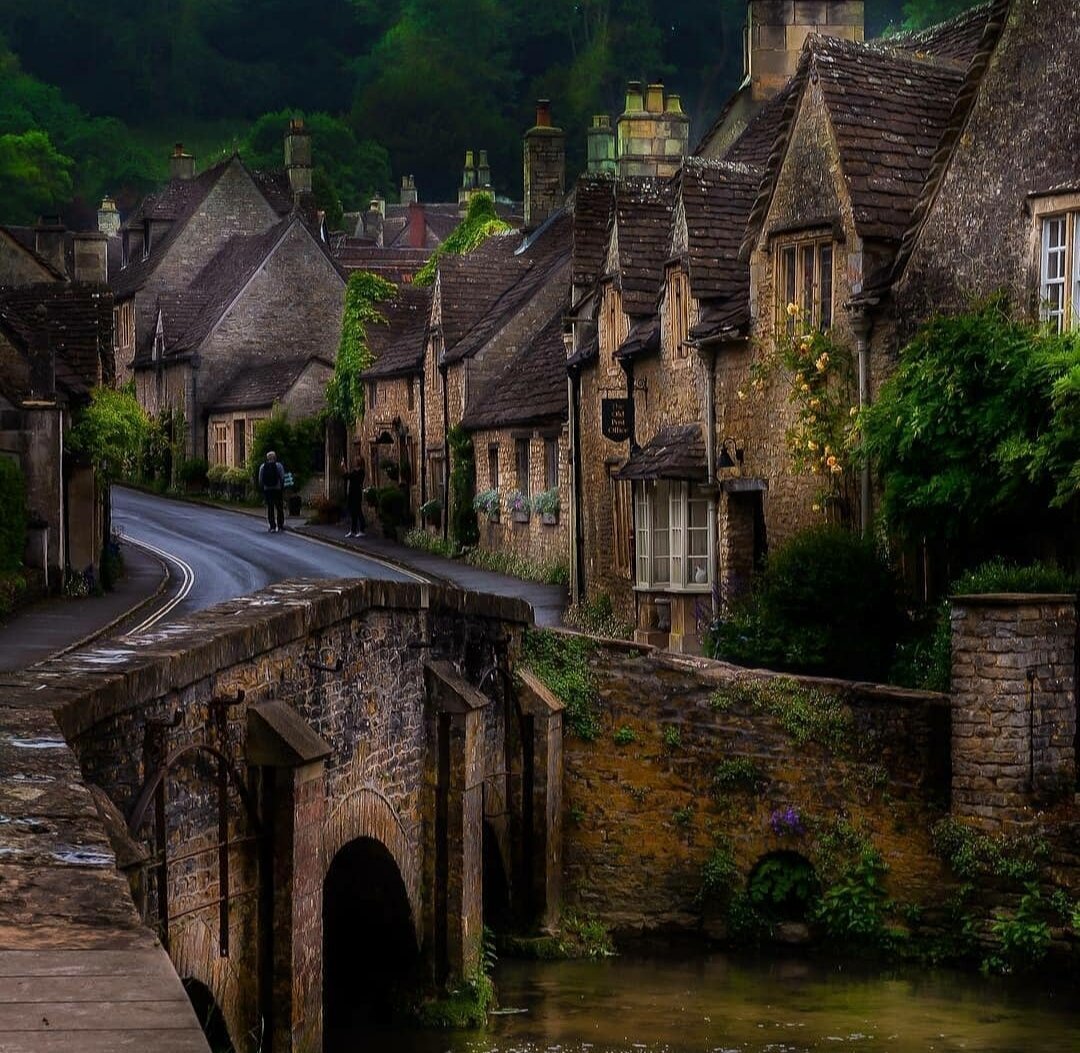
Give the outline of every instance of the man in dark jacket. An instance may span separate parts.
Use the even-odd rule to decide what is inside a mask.
[[[363,493],[366,474],[365,465],[361,457],[350,470],[345,460],[341,461],[341,471],[346,482],[346,505],[350,520],[350,529],[345,537],[364,537],[366,525],[363,510]]]
[[[277,460],[275,451],[267,451],[265,462],[260,467],[258,477],[259,486],[263,493],[266,504],[269,532],[284,531],[284,506],[283,502],[285,473],[283,465]]]

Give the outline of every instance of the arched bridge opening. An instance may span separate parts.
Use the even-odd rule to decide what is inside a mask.
[[[351,1053],[359,1047],[364,1035],[389,1021],[402,1007],[417,983],[420,960],[414,923],[405,884],[392,854],[380,841],[362,836],[346,844],[333,858],[323,885],[323,1020],[325,1053]]]
[[[209,988],[199,980],[185,977],[182,984],[205,1036],[211,1053],[235,1053],[235,1048],[230,1038],[223,1013]]]

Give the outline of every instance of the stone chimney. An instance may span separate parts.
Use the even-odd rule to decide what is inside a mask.
[[[34,229],[34,248],[36,253],[47,261],[62,274],[67,274],[65,247],[67,231],[59,215],[45,215],[40,218]]]
[[[474,152],[466,149],[465,154],[461,183],[458,194],[458,206],[466,206],[472,195],[477,185],[477,175],[474,158]]]
[[[609,115],[593,115],[592,125],[587,131],[587,171],[591,174],[614,174],[616,170],[615,134]]]
[[[105,233],[91,231],[73,234],[73,273],[72,277],[74,281],[98,284],[106,284],[108,280],[108,237]]]
[[[115,202],[111,197],[106,196],[102,201],[97,214],[98,222],[98,231],[112,237],[119,235],[121,225],[120,214]]]
[[[427,239],[425,210],[423,204],[413,199],[408,206],[408,243],[411,248],[425,248]]]
[[[781,90],[797,69],[800,54],[807,36],[813,33],[860,41],[864,38],[864,0],[749,0],[745,59],[746,73],[750,80],[752,101],[759,102],[772,98]]]
[[[312,189],[312,155],[311,134],[305,129],[303,118],[292,118],[284,138],[284,162],[294,200],[301,195],[310,193]]]
[[[169,160],[170,180],[190,180],[194,178],[195,172],[195,158],[193,154],[185,153],[182,142],[176,142]]]
[[[400,203],[404,205],[411,205],[417,202],[418,196],[413,175],[409,175],[401,177],[400,199]]]
[[[535,125],[525,133],[523,153],[524,195],[524,230],[533,231],[562,206],[565,200],[565,138],[563,130],[552,125],[549,99],[540,99],[537,103]]]
[[[384,218],[381,199],[375,196],[370,202],[368,210],[364,213],[363,218],[364,235],[372,240],[376,247],[383,247]]]
[[[628,85],[624,112],[617,119],[617,164],[619,177],[637,177],[668,178],[679,168],[688,151],[690,120],[682,110],[680,96],[672,93],[665,100],[664,85],[659,82],[650,84],[643,96],[640,82],[632,81]]]

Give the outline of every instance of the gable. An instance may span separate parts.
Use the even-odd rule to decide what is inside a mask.
[[[11,286],[45,282],[56,282],[64,279],[50,265],[33,251],[22,244],[10,233],[0,226],[0,286]]]

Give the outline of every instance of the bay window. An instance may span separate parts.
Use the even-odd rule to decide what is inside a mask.
[[[672,589],[706,589],[713,579],[713,533],[710,526],[714,519],[712,501],[692,482],[659,480],[634,484],[636,582],[639,587],[652,587]]]

